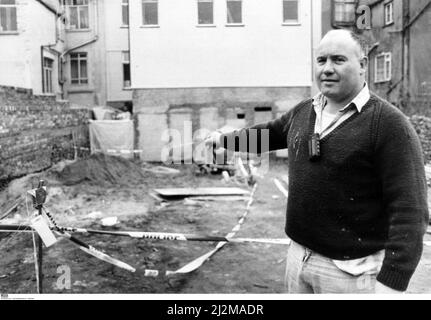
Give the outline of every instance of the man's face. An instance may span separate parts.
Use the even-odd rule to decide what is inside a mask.
[[[316,71],[316,80],[319,88],[323,95],[336,102],[344,102],[355,97],[363,87],[365,80],[364,74],[367,62],[365,58],[361,56],[361,51],[359,45],[353,40],[348,32],[340,31],[332,31],[322,39],[317,52]]]

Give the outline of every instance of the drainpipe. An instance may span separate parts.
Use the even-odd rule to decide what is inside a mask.
[[[314,75],[314,33],[313,14],[313,0],[311,0],[310,3],[310,27],[311,33],[310,31],[311,38],[310,36],[311,44],[311,86],[310,91],[313,91]]]
[[[41,71],[42,87],[42,93],[45,93],[45,82],[44,65],[44,47],[42,44],[41,49]]]
[[[403,108],[408,102],[407,95],[409,91],[409,69],[410,65],[409,60],[410,33],[409,28],[403,28],[402,33],[402,78],[404,79],[403,84],[403,93],[402,91],[403,97]],[[403,0],[403,26],[410,20],[410,10],[409,5],[410,5],[408,0]]]

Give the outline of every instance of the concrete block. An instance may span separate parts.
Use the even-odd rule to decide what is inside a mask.
[[[188,163],[192,163],[193,142],[192,121],[192,110],[189,108],[183,108],[179,109],[174,109],[169,112],[169,128],[172,133],[172,141],[171,145],[173,150],[172,159],[175,163],[179,163],[183,160]]]
[[[140,114],[137,116],[138,120],[138,148],[144,151],[140,153],[140,158],[144,161],[154,162],[158,162],[162,161],[162,152],[164,148],[167,148],[167,142],[162,141],[162,134],[167,132],[168,128],[168,118],[166,114],[160,114],[154,113],[152,114]]]

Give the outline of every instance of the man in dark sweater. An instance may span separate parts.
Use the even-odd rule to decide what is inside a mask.
[[[315,97],[302,102],[278,119],[227,134],[213,133],[207,143],[213,144],[217,148],[235,145],[235,151],[242,151],[238,143],[229,144],[228,139],[238,140],[241,136],[251,137],[250,132],[257,130],[257,151],[262,152],[288,148],[289,195],[287,207],[285,232],[292,240],[287,256],[286,281],[288,293],[395,293],[405,291],[421,257],[423,245],[423,238],[428,222],[427,191],[422,151],[418,137],[408,120],[399,110],[369,91],[365,79],[367,60],[360,39],[350,31],[336,30],[328,33],[322,40],[318,50],[316,65],[316,80],[321,93]],[[269,146],[264,150],[260,148],[260,135],[264,129],[269,133]]]

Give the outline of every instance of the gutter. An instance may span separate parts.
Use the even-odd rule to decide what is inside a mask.
[[[381,44],[378,42],[376,42],[369,50],[367,54],[368,58],[374,50],[378,48],[377,47]]]
[[[390,87],[386,93],[387,96],[404,80],[404,74],[399,81],[398,81]]]
[[[61,13],[59,12],[55,9],[46,3],[42,0],[35,0],[43,6],[48,10],[53,13],[57,16],[61,16]]]
[[[411,20],[408,24],[403,27],[403,31],[404,31],[412,26],[418,19],[431,5],[431,0],[424,6],[424,8],[419,11],[417,15],[413,18]]]
[[[411,19],[408,23],[404,25],[402,29],[390,31],[387,32],[396,33],[404,32],[407,30],[418,20],[420,16],[422,16],[425,12],[431,5],[431,0],[418,12],[418,13],[415,17]]]
[[[64,63],[64,56],[72,51],[80,48],[95,42],[98,40],[98,35],[97,35],[92,39],[90,40],[78,45],[68,49],[62,53],[60,57],[62,62]]]
[[[64,82],[65,84],[64,77],[64,71],[63,64],[67,63],[66,62],[65,59],[65,55],[66,55],[72,51],[97,41],[98,37],[97,34],[94,38],[81,44],[76,46],[69,49],[68,49],[59,55],[59,67],[60,77],[59,81],[61,85],[61,97],[64,101]]]

